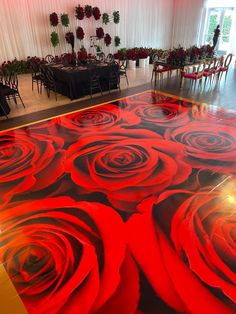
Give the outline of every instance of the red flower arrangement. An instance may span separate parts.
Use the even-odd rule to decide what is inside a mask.
[[[98,7],[94,7],[92,10],[94,18],[96,19],[94,20],[99,20],[101,16],[100,9]]]
[[[74,47],[74,33],[72,32],[68,32],[65,34],[65,38],[68,44],[70,44],[72,48],[73,51]]]
[[[85,5],[84,12],[86,17],[89,18],[92,16],[93,12],[92,6],[88,5]]]
[[[138,56],[136,50],[134,49],[128,49],[127,52],[127,58],[130,60],[137,60]]]
[[[79,40],[83,40],[84,39],[84,35],[85,35],[82,27],[79,26],[76,30],[76,35]]]
[[[77,19],[82,20],[84,19],[84,15],[85,15],[83,7],[81,7],[80,5],[77,7],[75,7],[75,11],[76,15],[75,15]]]
[[[79,61],[85,61],[87,58],[87,52],[84,50],[80,50],[79,52],[78,50],[77,56]]]
[[[107,47],[108,46],[111,44],[111,40],[112,40],[110,35],[107,33],[104,38],[104,41]]]
[[[55,26],[54,27],[58,25],[59,21],[59,20],[58,16],[56,12],[54,12],[50,14],[50,22],[51,26]]]
[[[98,39],[102,39],[104,36],[104,31],[102,27],[100,27],[96,29],[96,35]]]
[[[140,48],[138,51],[138,58],[143,59],[147,58],[149,54],[148,50],[143,48]]]

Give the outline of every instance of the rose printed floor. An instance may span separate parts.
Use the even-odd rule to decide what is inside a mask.
[[[227,314],[236,312],[236,176],[236,112],[193,103],[150,91],[144,93],[18,129],[0,133],[0,198],[1,202],[0,219],[0,258],[28,313],[37,314],[77,314],[94,313],[98,314],[187,313]]]

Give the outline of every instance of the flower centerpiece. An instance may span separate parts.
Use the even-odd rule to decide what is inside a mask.
[[[168,56],[167,59],[167,63],[174,66],[180,66],[184,65],[186,59],[187,53],[183,48],[184,47],[179,47],[170,51]]]
[[[84,10],[85,15],[88,19],[89,18],[92,16],[93,12],[92,6],[90,5],[85,5]]]
[[[75,7],[75,15],[77,19],[82,20],[84,19],[84,15],[85,15],[83,7],[82,8],[79,4],[79,6]]]
[[[104,38],[105,45],[108,46],[110,45],[112,40],[111,36],[107,33],[106,34]]]
[[[59,21],[59,20],[58,16],[56,12],[54,12],[50,14],[49,19],[50,17],[50,22],[51,26],[56,27],[58,25]]]
[[[95,20],[99,20],[101,16],[100,9],[97,7],[93,7],[93,12],[92,10],[93,13],[93,17],[94,15]]]
[[[72,32],[67,32],[65,35],[66,42],[71,45],[72,51],[73,53],[74,51],[74,38],[75,40],[74,35],[74,33]]]
[[[85,63],[87,59],[87,53],[85,49],[83,47],[80,51],[79,50],[77,54],[78,60],[79,61],[82,63]]]
[[[98,27],[96,30],[96,35],[99,40],[103,38],[104,36],[104,31],[102,27]]]

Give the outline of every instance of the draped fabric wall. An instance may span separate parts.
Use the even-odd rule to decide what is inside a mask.
[[[194,1],[186,0],[174,0],[174,9],[173,24],[172,37],[171,46],[176,47],[180,45],[187,48],[197,43],[198,38],[198,34],[200,26],[201,20],[202,11],[204,6],[204,0],[192,0]]]
[[[39,0],[35,1],[29,0],[0,0],[0,30],[1,34],[0,57],[0,62],[7,60],[18,59],[24,59],[28,56],[37,56],[42,57],[48,54],[58,54],[70,51],[70,47],[65,42],[62,27],[58,27],[58,31],[60,35],[61,43],[54,51],[50,42],[50,34],[54,29],[50,26],[49,19],[49,14],[55,11],[57,14],[68,13],[70,18],[71,24],[67,31],[71,30],[75,32],[76,27],[80,25],[84,28],[86,39],[84,42],[85,47],[89,49],[89,35],[95,35],[96,27],[101,27],[113,37],[117,34],[121,39],[121,47],[129,47],[140,46],[164,48],[169,48],[171,43],[171,39],[173,12],[173,4],[174,0],[108,0],[79,0]],[[74,10],[78,4],[83,6],[87,4],[100,7],[101,13],[106,12],[110,14],[115,10],[120,10],[120,24],[109,23],[108,25],[102,25],[102,21],[95,21],[93,17],[80,21],[76,20]],[[117,49],[113,47],[103,49],[106,53],[111,52]],[[77,39],[75,49],[79,49],[79,42]]]

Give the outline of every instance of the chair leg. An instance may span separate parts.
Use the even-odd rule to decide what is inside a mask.
[[[125,75],[127,83],[128,86],[129,84],[127,75]]]

